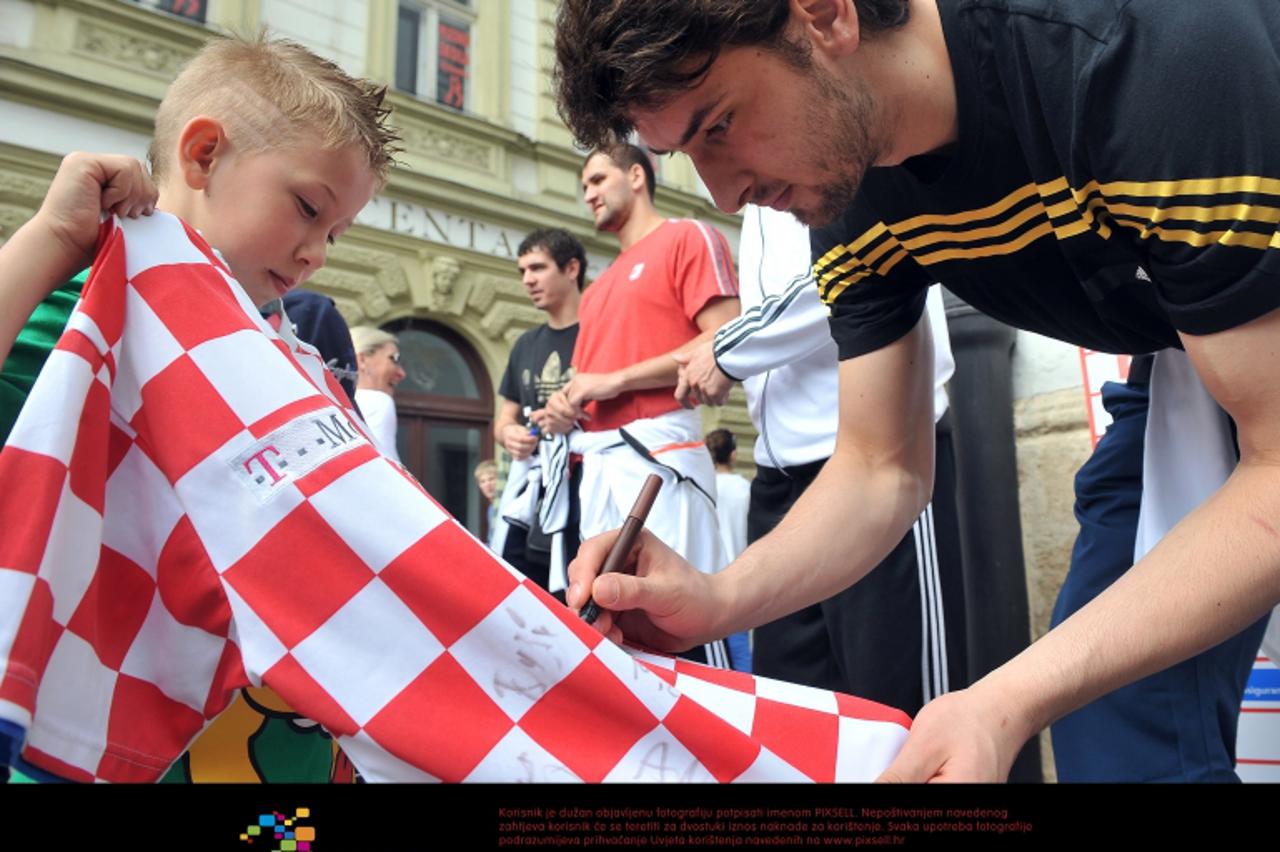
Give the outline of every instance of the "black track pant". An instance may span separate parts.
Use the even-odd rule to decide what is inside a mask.
[[[950,434],[945,418],[939,428],[933,501],[890,555],[857,584],[831,598],[754,630],[753,674],[843,692],[889,705],[913,715],[933,697],[967,685],[964,612],[958,523],[955,508],[955,476]],[[770,532],[822,469],[822,462],[782,470],[760,466],[752,486],[747,535],[752,542]]]

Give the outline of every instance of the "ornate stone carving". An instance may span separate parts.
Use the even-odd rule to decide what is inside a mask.
[[[466,138],[421,125],[405,124],[400,128],[406,150],[422,153],[430,156],[455,162],[481,170],[488,171],[492,170],[493,148]]]
[[[364,276],[331,268],[327,268],[319,271],[311,278],[310,283],[319,288],[329,291],[338,291],[362,295],[370,289],[371,283],[368,276]]]
[[[361,324],[365,318],[364,312],[360,305],[353,300],[343,297],[334,297],[335,305],[337,309],[349,326],[353,326]]]
[[[513,300],[528,302],[522,287],[518,282],[491,276],[478,277],[467,295],[467,306],[472,309],[482,314],[489,311],[500,295]]]
[[[496,298],[497,292],[494,279],[486,278],[480,278],[474,284],[469,291],[467,299],[467,306],[481,313],[487,312],[493,304]]]
[[[397,255],[387,252],[360,248],[342,247],[334,250],[330,257],[330,262],[339,266],[354,268],[362,272],[371,273],[383,291],[390,297],[398,297],[408,292],[409,287],[407,278]]]
[[[519,326],[518,330],[522,331],[544,321],[542,313],[527,303],[523,305],[501,302],[493,307],[480,322],[480,326],[487,336],[494,340],[504,339],[510,327]]]
[[[172,79],[181,67],[192,55],[192,51],[124,31],[106,27],[91,21],[82,19],[77,22],[73,48],[76,52],[98,58],[167,80]]]
[[[432,280],[434,289],[441,297],[446,297],[452,293],[455,284],[461,272],[461,266],[456,259],[448,256],[437,256],[432,264]]]
[[[337,293],[350,294],[355,298],[346,299],[350,310],[362,317],[375,318],[384,316],[392,311],[392,298],[402,296],[409,291],[407,276],[396,255],[388,252],[352,247],[334,249],[330,256],[330,265],[316,273],[310,282],[316,287],[333,295]],[[335,303],[343,301],[335,297]]]
[[[364,300],[367,310],[367,314],[372,318],[378,318],[390,312],[391,308],[391,303],[383,292],[377,289],[372,289],[367,292]]]

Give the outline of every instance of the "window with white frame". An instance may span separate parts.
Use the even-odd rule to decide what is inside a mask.
[[[476,0],[399,0],[397,22],[395,88],[462,111],[467,109],[471,95],[471,39],[476,13]]]

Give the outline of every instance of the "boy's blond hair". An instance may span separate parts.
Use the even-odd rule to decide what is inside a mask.
[[[157,111],[154,138],[148,154],[156,181],[164,180],[181,130],[193,117],[208,116],[222,123],[233,146],[240,151],[259,151],[303,141],[314,142],[327,149],[356,143],[367,155],[369,167],[382,185],[398,151],[398,133],[385,122],[391,110],[384,103],[386,87],[348,75],[334,63],[287,39],[270,39],[262,32],[256,39],[222,38],[207,43],[186,65],[168,89]]]

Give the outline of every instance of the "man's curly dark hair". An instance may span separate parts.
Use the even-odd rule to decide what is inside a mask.
[[[658,108],[704,76],[724,47],[755,45],[771,48],[800,69],[809,65],[809,45],[790,42],[785,32],[790,12],[788,0],[562,0],[556,23],[556,82],[559,114],[583,148],[601,148],[626,139],[634,128],[629,116],[634,110]],[[869,35],[899,26],[908,20],[908,0],[854,0],[861,30]]]

